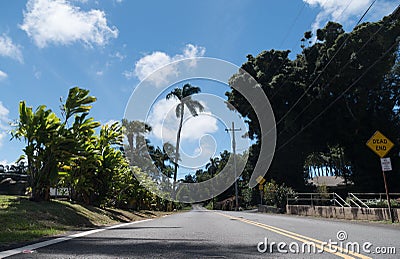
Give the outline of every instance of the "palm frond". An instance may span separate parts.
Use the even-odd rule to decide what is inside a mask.
[[[204,107],[200,102],[190,99],[190,101],[185,102],[186,105],[193,116],[197,116],[199,112],[203,112],[204,111]]]
[[[182,97],[184,98],[192,95],[197,94],[201,92],[201,89],[199,87],[193,86],[190,84],[186,84],[183,86],[182,93]]]
[[[177,119],[178,118],[181,116],[181,106],[185,104],[179,103],[176,107],[175,111]]]
[[[175,89],[171,91],[171,92],[167,94],[166,98],[167,100],[173,98],[177,98],[175,99],[181,100],[183,98],[182,94],[182,90],[179,88],[175,88]]]

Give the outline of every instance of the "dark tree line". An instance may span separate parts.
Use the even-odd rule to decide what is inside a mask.
[[[255,56],[249,55],[242,68],[255,78],[271,102],[277,124],[277,147],[273,162],[266,177],[294,187],[298,190],[304,190],[308,172],[305,167],[306,161],[310,161],[310,155],[331,153],[331,147],[342,149],[345,166],[340,170],[335,170],[335,174],[344,175],[354,182],[356,188],[361,191],[382,191],[383,183],[379,159],[365,144],[376,130],[381,131],[397,145],[388,155],[392,158],[394,169],[389,175],[391,191],[399,191],[400,170],[399,149],[400,116],[399,111],[400,86],[399,51],[400,29],[399,10],[377,22],[360,24],[352,32],[346,33],[340,24],[331,22],[316,32],[316,42],[307,47],[303,45],[305,41],[311,41],[313,36],[311,32],[306,32],[303,40],[302,51],[294,60],[288,59],[289,51],[266,50]],[[228,99],[249,122],[249,136],[259,141],[251,149],[248,168],[252,167],[257,159],[259,146],[260,130],[254,111],[244,97],[233,89],[227,95]],[[245,75],[239,72],[231,78],[230,85],[239,84]]]

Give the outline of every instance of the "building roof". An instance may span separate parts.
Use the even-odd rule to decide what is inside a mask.
[[[332,187],[336,186],[345,185],[345,181],[343,177],[337,176],[317,176],[308,180],[308,182],[317,186],[326,185],[324,186]],[[349,180],[348,183],[348,184],[352,184]]]

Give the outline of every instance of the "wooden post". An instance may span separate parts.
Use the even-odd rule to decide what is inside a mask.
[[[390,218],[392,223],[394,223],[394,219],[391,206],[389,193],[387,183],[385,171],[382,170],[383,177],[384,181],[385,188],[387,201],[388,202],[388,206]]]

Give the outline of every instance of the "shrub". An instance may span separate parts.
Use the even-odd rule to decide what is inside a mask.
[[[374,200],[369,200],[364,203],[371,208],[387,208],[388,206],[387,200],[383,200],[378,199]],[[393,209],[394,208],[400,208],[400,204],[399,202],[395,200],[391,200],[390,203]]]
[[[286,184],[279,185],[273,180],[272,180],[264,185],[264,198],[266,202],[267,206],[268,205],[274,206],[281,209],[284,209],[286,205],[287,201],[287,196],[290,195],[295,195],[295,191],[290,187],[284,185]]]

